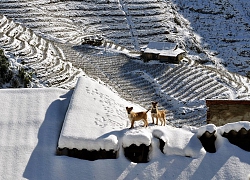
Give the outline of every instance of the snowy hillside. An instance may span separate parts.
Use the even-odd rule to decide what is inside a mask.
[[[84,74],[102,81],[116,90],[121,97],[147,108],[151,101],[158,101],[161,108],[170,110],[166,118],[175,126],[179,127],[186,125],[200,126],[205,124],[206,114],[205,99],[209,98],[232,99],[249,99],[249,79],[231,71],[246,75],[248,70],[249,36],[249,29],[248,20],[249,11],[246,7],[249,3],[245,1],[219,1],[208,2],[204,1],[195,2],[144,0],[127,0],[67,1],[12,1],[6,0],[0,3],[0,48],[4,49],[12,64],[12,68],[24,67],[33,73],[33,80],[30,87],[61,87],[67,89],[74,88],[77,78]],[[141,46],[145,45],[150,41],[168,41],[176,43],[187,51],[188,57],[179,65],[164,64],[156,62],[143,63],[139,60],[126,56],[129,51],[137,51]],[[98,49],[80,45],[84,37],[99,34],[104,35],[105,43]]]
[[[176,0],[37,0],[0,0],[0,47],[4,52],[10,63],[10,70],[17,74],[20,68],[33,75],[30,88],[10,89],[0,89],[1,113],[0,122],[0,178],[5,179],[58,179],[62,180],[93,179],[181,179],[250,179],[250,165],[249,152],[231,143],[223,134],[228,134],[248,143],[250,122],[231,123],[223,126],[206,125],[206,99],[250,99],[250,82],[248,78],[250,54],[250,1],[244,0],[235,1],[231,0],[194,0],[188,1]],[[138,57],[139,49],[150,41],[169,42],[176,43],[187,52],[187,57],[179,64],[168,64],[152,61],[145,63]],[[163,127],[151,124],[146,128],[142,127],[142,122],[136,122],[133,130],[128,129],[130,124],[125,107],[132,106],[138,111],[148,109],[153,101],[159,101],[159,109],[167,109],[167,125]],[[58,148],[67,149],[108,150],[115,151],[115,159],[90,161],[64,156],[56,156]],[[130,161],[125,154],[125,148],[134,145],[146,144],[149,149],[147,163],[135,163]],[[215,153],[209,153],[198,139],[205,133],[215,133]],[[85,37],[101,35],[105,39],[99,48],[82,44]],[[6,83],[3,88],[10,88],[12,83]],[[151,122],[150,111],[147,119]]]
[[[102,34],[107,38],[118,44],[138,50],[140,46],[146,45],[149,41],[172,41],[177,43],[188,51],[192,58],[203,61],[207,61],[215,63],[223,63],[224,67],[231,71],[240,73],[244,76],[249,71],[247,61],[249,58],[249,2],[244,0],[236,1],[231,0],[195,1],[163,0],[111,0],[83,1],[52,1],[48,0],[40,1],[14,1],[4,0],[0,6],[0,13],[12,18],[30,28],[36,32],[54,40],[76,44],[81,42],[81,38],[87,35]]]
[[[226,69],[232,72],[236,72],[242,75],[246,75],[250,70],[249,66],[250,52],[250,11],[249,9],[250,5],[249,1],[242,0],[238,1],[231,0],[195,1],[191,1],[173,0],[177,7],[179,13],[189,21],[193,31],[199,36],[200,42],[204,49],[204,51],[213,56],[212,60],[220,62]]]

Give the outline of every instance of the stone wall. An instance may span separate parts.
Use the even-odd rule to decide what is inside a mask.
[[[208,109],[207,112],[207,124],[214,124],[217,126],[221,126],[226,124],[227,123],[242,121],[250,121],[250,101],[248,100],[206,100],[206,104]]]

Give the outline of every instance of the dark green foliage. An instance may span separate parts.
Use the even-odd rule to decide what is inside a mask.
[[[14,74],[9,67],[10,65],[8,59],[4,54],[4,51],[0,49],[0,89],[2,85],[6,83],[10,83],[11,86],[10,87],[18,88],[19,87],[28,87],[29,83],[31,82],[32,76],[32,72],[28,72],[27,69],[22,68],[24,67],[19,67],[18,74]]]
[[[4,80],[5,81],[7,81],[9,79],[10,75],[10,73],[8,73],[9,63],[7,57],[5,57],[3,50],[0,49],[0,78]]]
[[[27,71],[23,68],[20,68],[18,72],[20,73],[18,75],[19,77],[23,83],[24,87],[28,87],[28,85],[31,81],[32,77],[32,73],[25,72]]]
[[[8,58],[4,55],[4,51],[0,49],[0,85],[10,81],[12,79],[13,75],[12,71],[9,70],[9,63]]]

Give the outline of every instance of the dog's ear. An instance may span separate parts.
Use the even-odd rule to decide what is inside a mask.
[[[125,108],[128,109],[128,107]]]
[[[134,107],[131,107],[131,111],[133,108]]]

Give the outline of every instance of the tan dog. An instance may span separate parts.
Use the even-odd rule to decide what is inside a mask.
[[[166,115],[167,111],[165,110],[158,110],[158,102],[152,102],[151,115],[153,123],[154,125],[154,118],[156,118],[156,123],[158,126],[158,118],[161,122],[161,125],[164,125],[165,127],[166,121]]]
[[[126,108],[128,115],[129,120],[130,118],[131,123],[131,127],[129,129],[133,128],[134,126],[134,122],[136,121],[143,120],[144,124],[144,127],[147,127],[148,125],[147,117],[147,113],[150,109],[144,112],[135,112],[131,111],[133,110],[133,107],[126,107]]]

